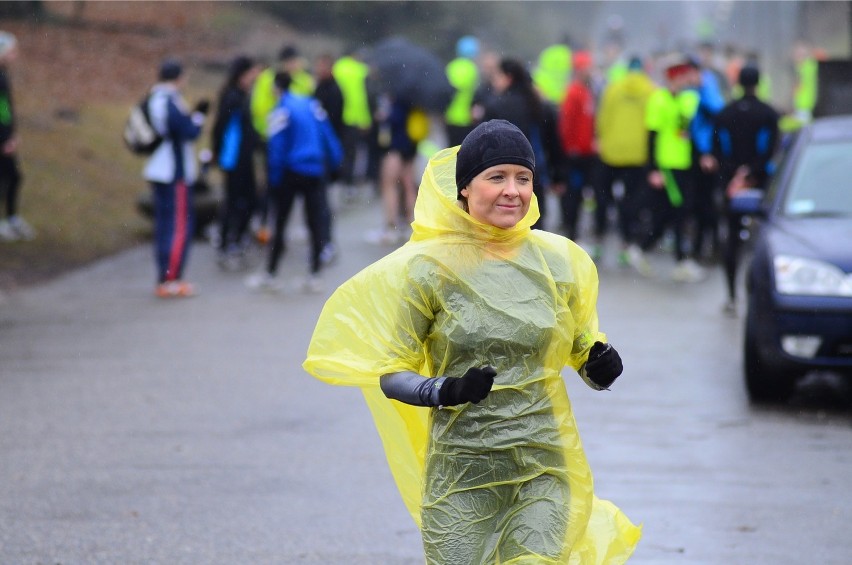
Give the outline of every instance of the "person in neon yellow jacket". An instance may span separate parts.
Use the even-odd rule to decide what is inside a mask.
[[[446,65],[446,76],[456,92],[445,112],[445,122],[447,130],[448,146],[460,145],[466,135],[472,128],[474,122],[472,112],[474,96],[479,85],[479,73],[475,60],[479,52],[479,42],[474,36],[464,36],[457,41],[456,50],[457,56]]]
[[[595,390],[609,388],[622,370],[621,359],[599,330],[596,306],[598,290],[597,270],[587,253],[572,241],[553,233],[529,229],[539,217],[533,189],[534,150],[519,129],[505,120],[490,120],[477,126],[460,146],[444,149],[429,161],[417,197],[411,240],[344,283],[327,301],[314,331],[303,367],[313,376],[331,384],[360,387],[370,408],[402,498],[421,531],[427,565],[469,564],[616,565],[627,561],[642,533],[615,505],[594,496],[592,476],[580,440],[561,371],[569,365]]]
[[[796,73],[796,80],[794,88],[794,110],[797,116],[802,122],[807,123],[812,119],[813,111],[817,101],[818,73],[818,63],[813,54],[813,47],[807,42],[801,39],[793,46],[793,57]]]
[[[534,84],[544,97],[551,102],[560,105],[564,100],[571,77],[573,52],[566,42],[552,45],[542,50],[539,56],[537,65],[532,74]]]
[[[627,250],[630,245],[636,243],[639,208],[643,196],[645,169],[648,162],[648,131],[646,123],[646,111],[648,103],[657,86],[644,71],[640,57],[632,57],[628,63],[626,75],[608,84],[603,91],[599,105],[595,125],[600,161],[600,172],[597,179],[599,191],[611,194],[613,185],[618,179],[623,183],[624,193],[618,201],[618,224],[622,247],[619,257],[619,263],[627,265],[628,261]]]
[[[370,72],[369,66],[361,60],[357,53],[352,52],[343,56],[334,63],[332,73],[340,88],[343,98],[343,132],[341,141],[344,149],[344,159],[340,171],[340,180],[347,186],[351,187],[356,179],[356,157],[359,151],[367,151],[368,138],[373,121],[366,82]]]
[[[314,92],[315,82],[312,76],[304,68],[304,62],[295,46],[285,45],[279,53],[277,66],[265,68],[257,77],[251,96],[251,106],[252,122],[256,130],[264,141],[267,139],[267,118],[278,102],[278,98],[274,82],[275,76],[280,70],[288,73],[292,80],[291,93],[309,97]]]

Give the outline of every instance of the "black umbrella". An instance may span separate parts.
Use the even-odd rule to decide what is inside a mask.
[[[455,92],[446,76],[444,63],[436,56],[427,50],[401,37],[394,37],[379,42],[369,52],[365,60],[376,72],[375,79],[379,88],[426,110],[442,111],[446,108]]]

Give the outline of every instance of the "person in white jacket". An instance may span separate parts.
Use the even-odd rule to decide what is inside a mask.
[[[152,185],[155,221],[155,256],[158,278],[155,294],[162,298],[194,296],[195,292],[193,285],[183,280],[184,270],[192,237],[194,220],[192,196],[192,187],[198,176],[198,168],[195,155],[194,141],[200,135],[209,106],[209,101],[201,100],[193,110],[189,111],[180,91],[184,83],[183,67],[176,59],[166,59],[159,68],[158,83],[152,87],[148,103],[149,115],[153,126],[164,139],[148,160],[144,169],[144,178]]]

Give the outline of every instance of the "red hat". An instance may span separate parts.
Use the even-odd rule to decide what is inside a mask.
[[[688,73],[695,67],[687,63],[681,63],[671,66],[667,67],[665,71],[666,77],[671,80]]]
[[[573,68],[580,70],[587,70],[591,68],[593,63],[591,53],[587,51],[576,51],[573,56]]]

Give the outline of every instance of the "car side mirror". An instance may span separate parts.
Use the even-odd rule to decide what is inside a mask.
[[[764,199],[765,192],[760,189],[750,188],[746,188],[736,192],[729,200],[729,210],[736,214],[761,217],[765,216]]]

